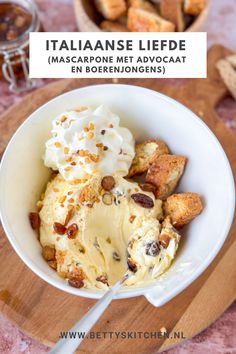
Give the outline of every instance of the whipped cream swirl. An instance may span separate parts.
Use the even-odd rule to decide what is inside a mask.
[[[120,118],[106,107],[102,105],[94,110],[91,108],[85,108],[80,111],[70,111],[61,114],[53,120],[52,127],[52,137],[46,143],[46,150],[44,160],[46,166],[59,171],[65,180],[71,181],[87,179],[92,175],[99,172],[102,176],[116,174],[122,176],[128,175],[127,174],[135,154],[134,147],[134,140],[130,131],[126,128],[120,126]]]

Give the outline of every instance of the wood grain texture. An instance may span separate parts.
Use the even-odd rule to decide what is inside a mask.
[[[235,299],[236,289],[236,261],[235,257],[236,247],[235,237],[236,231],[236,225],[235,220],[228,237],[222,249],[215,259],[207,269],[193,284],[171,301],[160,308],[155,308],[142,297],[114,301],[96,325],[93,330],[102,332],[107,331],[159,331],[162,326],[166,327],[168,331],[183,331],[187,338],[192,337],[213,322],[231,303]],[[18,325],[24,331],[31,336],[46,344],[51,345],[57,340],[60,332],[69,329],[94,304],[94,300],[86,299],[63,293],[42,281],[27,268],[14,252],[6,238],[1,227],[0,232],[0,245],[1,249],[0,258],[1,271],[0,286],[0,311]],[[159,91],[179,100],[200,115],[217,136],[224,148],[231,164],[234,175],[236,178],[236,137],[226,127],[216,114],[214,108],[218,101],[226,95],[227,91],[220,79],[214,65],[215,61],[229,53],[226,49],[216,46],[210,50],[208,58],[209,79],[201,79],[187,80],[185,84],[178,86],[171,85],[169,80],[121,80],[120,82],[143,86]],[[52,98],[66,91],[91,84],[112,82],[109,80],[74,80],[57,81],[28,95],[19,103],[8,110],[0,118],[0,153],[3,151],[9,139],[17,128],[27,117],[35,109]],[[142,354],[159,352],[179,343],[184,339],[145,339],[125,340],[108,338],[103,340],[85,340],[77,353],[104,353],[119,354],[128,352]]]

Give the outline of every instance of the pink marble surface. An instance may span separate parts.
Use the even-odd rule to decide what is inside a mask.
[[[236,354],[236,301],[215,323],[194,338],[173,349],[169,350],[167,354],[200,354],[204,353],[213,354]],[[209,18],[204,28],[208,33],[208,38],[209,46],[215,43],[220,43],[236,51],[236,0],[211,0]],[[40,11],[40,18],[43,23],[45,31],[76,31],[76,27],[73,10],[72,0],[36,0]],[[0,354],[13,354],[17,353],[32,354],[42,354],[47,352],[48,348],[27,336],[19,329],[0,315]],[[226,125],[236,133],[236,104],[231,98],[227,98],[218,106],[217,111],[224,121]],[[23,95],[17,96],[8,92],[7,84],[0,82],[0,114],[14,103],[18,102]],[[37,81],[37,87],[45,85],[49,80],[41,80]],[[174,80],[173,83],[178,85],[182,82]]]

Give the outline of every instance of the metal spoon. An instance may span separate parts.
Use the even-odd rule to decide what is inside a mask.
[[[82,319],[73,326],[68,332],[79,332],[84,334],[82,338],[76,337],[78,338],[63,338],[59,340],[56,344],[49,352],[49,354],[73,354],[78,347],[86,336],[86,335],[91,329],[106,309],[113,299],[115,295],[132,273],[132,272],[127,271],[123,277],[108,291],[104,295],[82,318]]]

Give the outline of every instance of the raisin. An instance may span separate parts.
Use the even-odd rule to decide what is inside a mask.
[[[131,271],[135,273],[136,271],[137,273],[137,266],[134,261],[130,258],[128,258],[127,263],[128,267]]]
[[[136,194],[132,194],[131,197],[134,201],[137,204],[144,208],[152,208],[154,206],[154,202],[153,202],[152,198],[144,194],[140,193],[134,193]]]
[[[69,239],[73,239],[75,238],[78,231],[78,227],[76,223],[72,223],[74,224],[71,224],[68,228],[66,232],[67,232],[67,235]]]
[[[115,181],[114,177],[110,176],[106,176],[102,178],[101,184],[103,189],[107,191],[109,191],[113,189],[115,185]]]
[[[105,284],[109,286],[108,281],[107,275],[105,274],[102,275],[97,277],[96,280]]]
[[[58,222],[54,222],[53,227],[55,232],[60,235],[64,235],[66,231],[66,227],[60,223]]]
[[[69,285],[76,288],[82,288],[84,285],[84,283],[82,279],[69,279],[68,282]]]
[[[154,257],[158,255],[160,251],[160,249],[159,245],[157,241],[150,241],[152,242],[148,242],[146,246],[146,253],[147,255],[152,256]]]
[[[150,192],[154,194],[155,194],[157,187],[150,183],[140,183],[139,186],[143,191]]]
[[[30,214],[29,212],[29,218],[32,229],[37,230],[39,229],[40,225],[40,219],[39,214],[35,212],[31,212]]]

